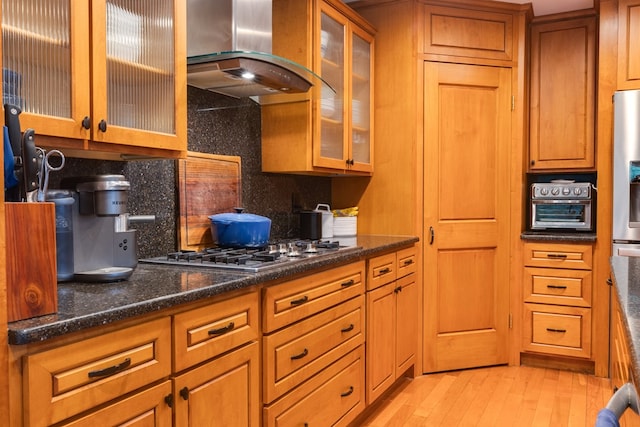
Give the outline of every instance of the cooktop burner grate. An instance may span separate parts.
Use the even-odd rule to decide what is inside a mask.
[[[199,251],[182,251],[170,252],[164,257],[158,257],[140,260],[140,262],[147,263],[179,265],[190,265],[207,268],[224,268],[250,272],[256,272],[282,265],[284,263],[290,263],[313,257],[318,257],[350,249],[357,249],[353,246],[341,246],[339,241],[294,239],[270,242],[267,246],[258,248],[229,248],[217,247],[209,248]]]

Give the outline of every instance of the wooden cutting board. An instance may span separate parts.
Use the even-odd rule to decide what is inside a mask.
[[[15,321],[53,313],[57,312],[56,232],[54,203],[5,203],[6,254],[7,306],[8,321]]]
[[[178,160],[177,173],[179,200],[179,250],[199,250],[213,245],[208,216],[220,213],[233,212],[233,207],[241,207],[241,160],[239,156],[226,156],[192,152],[188,152],[186,158]]]

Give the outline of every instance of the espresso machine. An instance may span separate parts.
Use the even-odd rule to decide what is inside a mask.
[[[137,251],[136,230],[129,227],[133,222],[155,222],[155,215],[132,216],[127,213],[127,204],[130,184],[123,175],[93,175],[95,176],[71,177],[61,180],[61,187],[70,191],[74,199],[72,210],[73,238],[73,280],[91,282],[108,282],[127,279],[133,272],[137,265]],[[66,254],[58,254],[59,257]]]

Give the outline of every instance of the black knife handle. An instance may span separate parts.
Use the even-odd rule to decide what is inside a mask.
[[[19,116],[22,112],[20,108],[14,105],[10,104],[4,104],[5,116],[5,124],[8,128],[9,134],[9,139],[13,152],[14,157],[21,157],[21,130],[20,125]]]
[[[35,131],[30,128],[24,131],[22,143],[24,176],[24,186],[27,193],[37,190],[39,186],[38,181],[38,154],[35,143]]]

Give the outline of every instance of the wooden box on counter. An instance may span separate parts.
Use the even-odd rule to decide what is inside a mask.
[[[9,322],[15,321],[57,312],[56,232],[54,203],[48,202],[42,203],[5,203],[7,290],[7,313]]]

